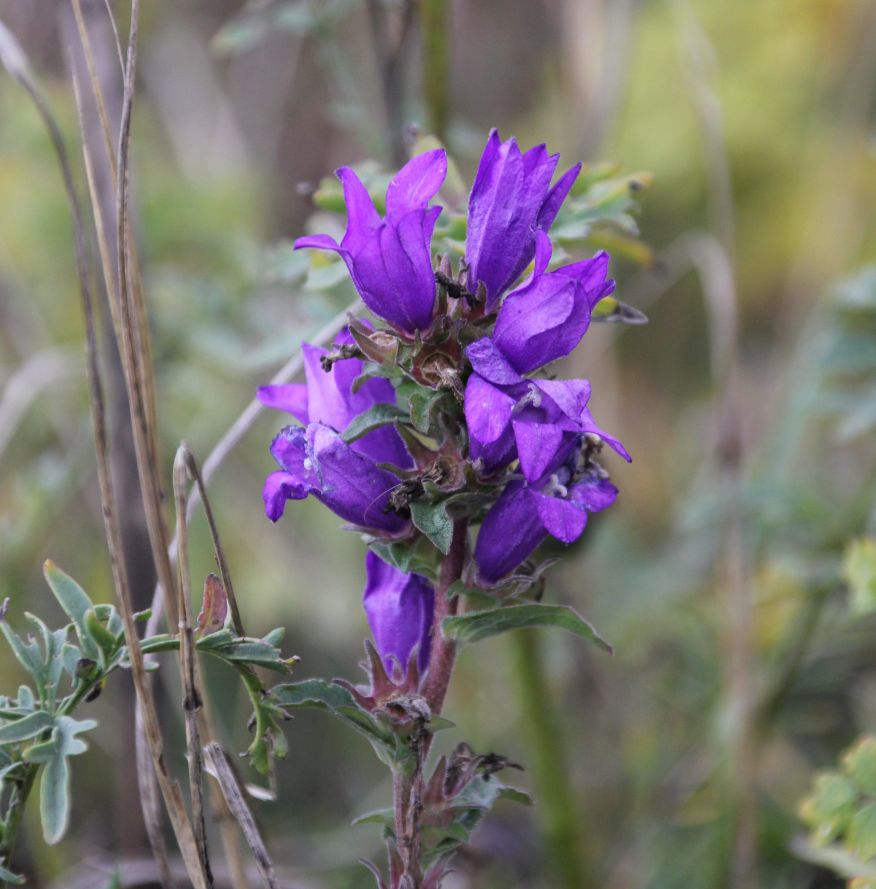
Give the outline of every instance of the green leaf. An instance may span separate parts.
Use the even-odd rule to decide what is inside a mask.
[[[47,844],[52,845],[60,841],[64,834],[69,823],[70,798],[69,787],[70,781],[68,759],[60,754],[56,754],[47,761],[41,775],[40,784],[40,813],[44,837]]]
[[[842,576],[850,591],[851,605],[852,612],[857,615],[864,615],[876,610],[876,538],[863,537],[852,541],[846,548],[842,566]]]
[[[568,631],[596,645],[608,653],[612,653],[612,648],[590,624],[568,606],[529,603],[525,604],[468,613],[444,619],[442,627],[445,634],[462,642],[475,642],[513,629],[533,627],[557,627]]]
[[[415,429],[421,433],[428,435],[431,429],[433,417],[440,401],[447,393],[443,391],[417,387],[417,390],[410,395],[409,404],[410,420]]]
[[[57,718],[50,741],[32,747],[25,751],[25,760],[44,764],[40,781],[40,813],[45,841],[50,845],[57,843],[63,836],[69,823],[70,807],[70,778],[68,757],[86,752],[87,744],[76,735],[95,728],[97,724],[94,720],[76,720],[67,716]]]
[[[25,885],[25,879],[23,876],[14,874],[1,865],[0,867],[0,882],[4,882],[13,885]]]
[[[300,682],[275,686],[268,692],[273,700],[282,708],[312,708],[324,711],[342,720],[368,739],[383,759],[393,762],[398,761],[402,754],[394,734],[384,727],[369,713],[360,707],[350,692],[338,684],[319,679],[311,679]]]
[[[404,411],[392,404],[378,403],[354,418],[343,433],[342,438],[346,443],[352,443],[373,430],[392,423],[406,416]]]
[[[99,619],[94,609],[88,609],[85,614],[85,626],[90,637],[98,647],[103,657],[103,664],[106,665],[112,658],[120,644],[115,637]]]
[[[57,600],[65,612],[74,624],[82,647],[87,657],[97,660],[98,656],[98,647],[92,639],[88,630],[86,622],[86,613],[94,607],[91,600],[77,582],[59,568],[50,560],[45,560],[43,568],[44,575]]]
[[[434,580],[438,579],[437,561],[435,549],[427,538],[420,537],[413,542],[393,543],[377,540],[369,542],[369,546],[383,561],[404,572],[420,574]]]
[[[386,827],[392,828],[394,825],[394,810],[391,808],[385,808],[366,813],[355,818],[351,823],[352,826],[357,826],[363,824],[379,824]]]
[[[876,803],[870,803],[856,812],[849,827],[847,844],[850,850],[864,861],[868,861],[876,855]]]
[[[859,791],[869,795],[876,796],[876,739],[872,736],[864,736],[843,757],[842,763],[845,772],[852,780]]]
[[[449,553],[453,534],[453,521],[447,512],[446,504],[442,502],[433,503],[423,500],[415,500],[410,503],[412,521],[417,528],[424,533],[441,552],[445,555]]]
[[[3,633],[16,658],[29,673],[41,684],[44,671],[44,663],[38,647],[35,641],[25,642],[14,632],[5,620],[0,620],[0,629]]]
[[[43,710],[38,710],[23,718],[0,726],[0,744],[6,744],[17,743],[39,735],[51,728],[54,724],[54,720],[50,713]]]
[[[843,776],[836,772],[821,773],[816,779],[813,791],[803,802],[800,807],[800,816],[812,829],[812,839],[816,844],[823,845],[829,843],[847,829],[855,811],[856,793],[853,784]]]
[[[223,629],[199,639],[195,645],[200,650],[231,663],[239,663],[263,667],[277,672],[288,673],[290,669],[290,663],[283,658],[280,649],[267,640],[248,637],[235,637],[227,630]]]

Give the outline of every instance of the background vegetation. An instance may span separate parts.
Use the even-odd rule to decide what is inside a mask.
[[[831,767],[860,734],[876,730],[876,555],[876,448],[876,147],[876,8],[867,0],[641,0],[480,0],[239,2],[192,0],[144,7],[138,108],[132,142],[134,210],[153,330],[163,457],[168,471],[180,438],[203,457],[278,365],[354,295],[345,279],[304,266],[289,250],[313,210],[311,188],[337,165],[370,157],[389,166],[405,153],[404,124],[441,134],[469,180],[489,128],[561,151],[565,162],[609,160],[654,178],[640,198],[642,246],[606,231],[620,298],[650,314],[648,328],[594,327],[566,369],[594,380],[594,413],[633,453],[633,466],[611,465],[623,496],[592,527],[549,580],[549,596],[576,605],[616,647],[611,659],[559,636],[499,638],[463,655],[447,712],[477,749],[496,750],[530,767],[521,780],[537,797],[534,810],[501,805],[460,864],[455,885],[625,889],[830,887],[844,884],[821,866],[797,811],[818,770]],[[22,90],[0,78],[0,598],[11,597],[11,612],[55,613],[39,568],[49,556],[104,602],[112,596],[96,484],[68,211],[43,127]],[[242,609],[254,633],[287,626],[286,650],[302,657],[297,674],[355,676],[366,626],[359,602],[364,575],[359,541],[336,533],[336,519],[314,502],[297,505],[277,527],[263,517],[260,490],[278,417],[263,415],[210,486]],[[288,727],[290,754],[279,770],[279,800],[258,810],[290,886],[353,889],[372,885],[355,857],[378,855],[372,826],[347,826],[354,816],[382,805],[390,791],[370,751],[320,715],[305,713]],[[134,692],[119,675],[88,712],[102,724],[91,752],[77,761],[73,829],[63,845],[47,849],[34,822],[21,848],[29,871],[44,886],[103,886],[120,860],[127,875],[147,853],[137,798],[132,735],[124,728]],[[67,2],[0,0],[0,18],[21,40],[75,146],[75,112],[69,78],[72,19]],[[118,477],[130,481],[125,525],[140,607],[148,605],[154,584],[118,380],[112,394]],[[118,116],[122,82],[102,0],[85,3],[112,115]],[[246,747],[246,701],[228,693],[222,718],[238,750]],[[209,537],[199,518],[193,528],[193,566],[211,571]],[[17,664],[0,652],[4,691],[17,687]],[[547,718],[562,741],[548,752],[535,727]],[[168,687],[168,724],[184,731]]]

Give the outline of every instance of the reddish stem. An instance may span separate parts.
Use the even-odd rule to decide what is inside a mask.
[[[440,714],[447,692],[456,657],[456,642],[445,637],[442,630],[443,619],[456,614],[459,600],[457,596],[449,597],[448,592],[453,583],[460,579],[464,563],[467,537],[467,522],[463,520],[455,523],[450,549],[441,564],[439,579],[435,594],[432,647],[429,665],[422,691],[434,715]]]
[[[428,669],[420,691],[434,714],[440,713],[448,688],[456,656],[456,642],[443,636],[442,619],[457,613],[459,597],[447,595],[450,587],[461,577],[466,553],[467,523],[463,520],[454,524],[451,546],[441,565],[435,596],[432,647]],[[393,788],[396,842],[408,886],[419,888],[423,876],[420,860],[420,811],[424,780],[423,769],[431,742],[431,736],[427,735],[416,742],[416,765],[412,775],[396,771],[393,776]]]

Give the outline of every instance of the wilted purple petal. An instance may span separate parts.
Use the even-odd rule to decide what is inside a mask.
[[[313,422],[305,429],[298,427],[284,427],[271,444],[271,451],[278,464],[291,478],[285,480],[288,485],[294,485],[296,500],[311,493],[342,518],[358,525],[392,533],[402,531],[409,522],[389,507],[389,493],[398,483],[397,477],[385,470],[378,468],[372,460],[346,444],[333,429]]]
[[[425,671],[429,662],[434,604],[434,589],[426,579],[418,575],[405,573],[384,562],[370,550],[366,555],[366,584],[363,596],[363,603],[370,628],[380,654],[387,668],[391,670],[393,657],[405,669],[415,646],[419,646],[418,663],[421,673]]]

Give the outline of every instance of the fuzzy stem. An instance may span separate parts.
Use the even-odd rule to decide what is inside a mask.
[[[543,813],[545,839],[552,870],[558,887],[565,889],[585,889],[597,885],[586,865],[586,857],[581,847],[580,819],[569,779],[567,758],[555,709],[552,704],[537,637],[534,632],[520,631],[511,636],[522,720],[528,729],[530,749],[533,757],[536,783]]]
[[[21,780],[14,783],[7,809],[4,827],[2,843],[0,843],[0,862],[8,869],[12,869],[12,857],[26,802],[31,791],[40,766],[32,765],[27,766],[25,774]],[[0,886],[8,886],[4,881]]]
[[[428,669],[421,690],[433,714],[439,714],[446,696],[456,656],[456,642],[443,636],[441,623],[445,617],[455,614],[458,606],[458,597],[448,595],[449,588],[461,577],[466,552],[467,534],[467,522],[463,520],[455,523],[450,548],[441,565],[434,604],[432,648]],[[422,882],[420,820],[424,782],[423,771],[431,743],[431,734],[422,734],[413,739],[415,763],[411,772],[396,770],[393,774],[393,800],[396,843],[403,867],[403,886],[418,889]]]
[[[442,562],[435,597],[431,656],[423,689],[423,695],[426,699],[434,715],[440,714],[447,692],[456,656],[456,641],[444,637],[442,630],[442,620],[455,614],[458,606],[458,597],[448,595],[449,588],[461,577],[465,554],[467,535],[467,523],[463,521],[455,522],[450,549]]]

